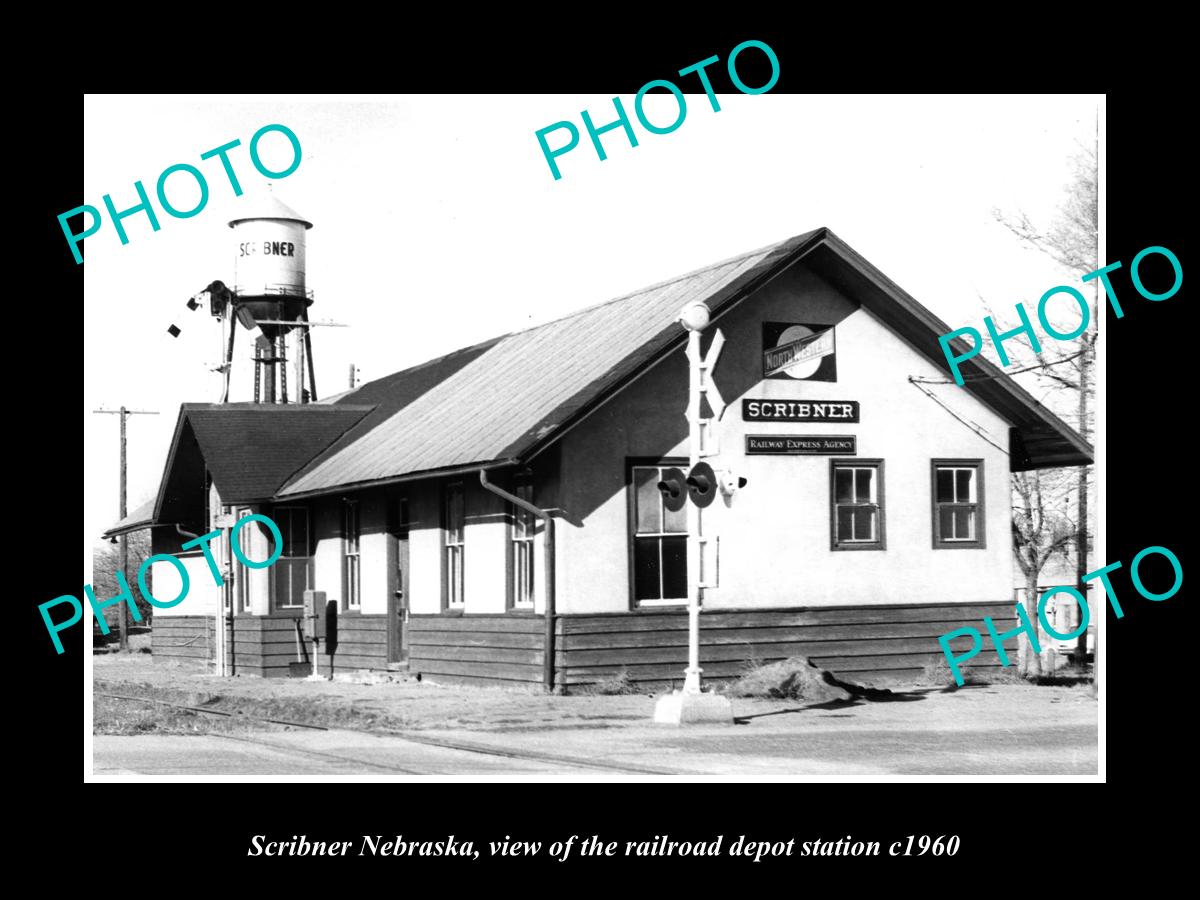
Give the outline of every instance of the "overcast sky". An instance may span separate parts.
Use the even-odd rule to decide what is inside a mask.
[[[612,120],[612,95],[291,97],[86,97],[84,195],[79,201],[101,208],[107,192],[119,211],[137,203],[133,182],[140,179],[152,198],[159,173],[176,162],[194,164],[208,176],[210,203],[191,219],[173,219],[158,209],[161,230],[154,233],[141,213],[125,220],[130,243],[122,247],[110,220],[85,243],[85,544],[118,517],[118,416],[91,415],[90,409],[126,406],[160,412],[129,421],[129,509],[156,492],[180,403],[219,400],[219,332],[206,310],[188,312],[184,302],[215,278],[233,284],[233,242],[227,219],[268,184],[250,163],[247,144],[258,127],[279,122],[296,132],[304,153],[298,170],[273,184],[275,195],[309,219],[307,280],[316,297],[310,317],[348,325],[314,331],[317,386],[322,397],[346,389],[351,362],[366,381],[495,335],[538,323],[819,226],[827,226],[949,324],[982,326],[981,296],[1000,311],[1035,302],[1051,285],[1076,283],[1048,260],[1021,246],[992,216],[995,207],[1048,223],[1062,199],[1074,151],[1095,141],[1099,97],[899,97],[719,94],[721,110],[714,113],[703,95],[688,95],[687,118],[671,135],[651,135],[634,122],[640,146],[631,148],[620,129],[602,136],[609,159],[599,162],[584,132],[580,146],[557,159],[564,177],[554,181],[533,133],[544,126],[590,111],[597,125]],[[236,200],[217,160],[200,161],[200,154],[236,138],[243,144],[229,155],[246,194]],[[262,141],[264,161],[280,167],[291,155],[277,133]],[[677,112],[667,94],[646,105],[650,120],[666,124]],[[194,204],[185,176],[175,175],[169,196],[182,209]],[[174,340],[165,333],[171,323],[183,330]],[[232,400],[253,399],[236,388]]]

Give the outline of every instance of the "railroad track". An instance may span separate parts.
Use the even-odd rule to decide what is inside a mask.
[[[348,732],[392,739],[420,745],[530,762],[540,762],[579,768],[642,775],[675,775],[688,774],[676,770],[626,763],[618,763],[532,751],[518,752],[475,743],[400,732],[356,728],[342,726],[330,727],[203,707],[185,705],[159,699],[95,691],[95,696],[130,702],[159,705],[200,714],[243,720],[248,720],[308,730],[328,732]],[[279,751],[300,753],[327,760],[358,763],[371,768],[417,775],[434,774],[350,756],[320,752],[248,737],[213,734],[212,736],[269,748]]]

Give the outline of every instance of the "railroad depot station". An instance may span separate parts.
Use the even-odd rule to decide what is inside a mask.
[[[700,623],[700,661],[706,681],[735,678],[748,664],[802,655],[844,677],[872,683],[911,678],[942,655],[937,636],[989,615],[1005,630],[1014,626],[1010,472],[1091,463],[1092,447],[981,355],[961,364],[966,386],[953,384],[937,338],[951,329],[824,227],[534,327],[470,346],[318,401],[306,387],[303,360],[313,358],[303,277],[305,220],[272,198],[270,210],[232,223],[242,249],[260,235],[294,244],[291,254],[240,259],[227,322],[229,336],[259,333],[257,402],[183,403],[156,499],[109,530],[108,536],[151,527],[153,552],[179,555],[191,577],[186,602],[153,612],[153,657],[212,665],[220,651],[226,673],[287,677],[312,650],[300,637],[306,590],[338,604],[336,671],[404,669],[434,680],[540,685],[570,691],[623,672],[640,687],[679,686],[687,660],[688,519],[659,487],[666,473],[689,463],[689,365],[681,309],[702,302],[712,318],[700,337],[707,352],[718,330],[725,340],[709,377],[727,404],[708,430],[709,462],[724,487],[704,511],[706,586]],[[199,549],[181,554],[179,545],[253,512],[268,515],[282,531],[282,558],[264,570],[230,562],[231,580],[218,588]],[[272,537],[257,521],[242,530],[242,546],[253,561],[269,557]],[[171,565],[153,566],[154,594],[173,598],[180,581]],[[970,666],[999,665],[990,643]]]

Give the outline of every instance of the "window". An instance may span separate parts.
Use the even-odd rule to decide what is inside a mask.
[[[886,548],[884,506],[883,461],[866,459],[844,460],[831,460],[831,548],[835,550],[881,550]]]
[[[686,507],[673,512],[665,508],[662,493],[657,486],[667,465],[633,465],[632,470],[630,503],[632,539],[633,597],[635,605],[648,606],[687,603],[687,518]]]
[[[533,592],[534,580],[534,536],[537,520],[533,513],[510,503],[511,529],[510,551],[511,555],[511,604],[513,608],[532,609],[534,604]],[[512,493],[532,505],[533,499],[533,485],[528,482],[519,482]]]
[[[272,592],[276,609],[289,609],[302,608],[304,604],[304,591],[311,586],[310,571],[311,556],[308,511],[306,507],[274,507],[273,519],[279,528],[283,541],[281,556],[271,568],[273,583]]]
[[[444,606],[448,608],[461,609],[464,604],[465,501],[463,484],[457,483],[447,486],[445,491],[443,540]]]
[[[361,602],[360,559],[360,527],[358,502],[346,500],[343,505],[343,555],[345,610],[360,610]]]
[[[389,514],[393,517],[389,524],[389,531],[394,539],[395,557],[395,566],[391,588],[393,596],[400,600],[400,608],[407,608],[407,572],[409,564],[409,555],[408,546],[410,522],[409,499],[403,498],[389,508]]]
[[[983,461],[979,459],[934,459],[932,463],[932,513],[933,545],[934,549],[965,548],[985,548],[983,470]]]

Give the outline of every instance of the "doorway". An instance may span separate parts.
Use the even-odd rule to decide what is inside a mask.
[[[388,663],[402,663],[408,660],[409,637],[408,632],[409,602],[409,506],[407,498],[400,498],[390,503],[388,517]]]

